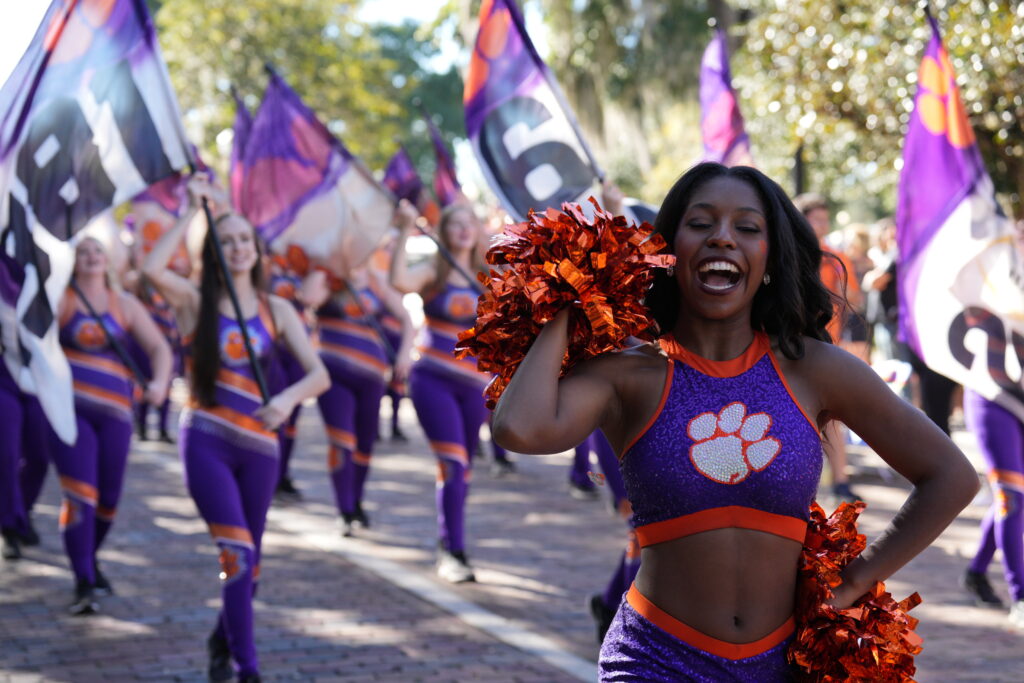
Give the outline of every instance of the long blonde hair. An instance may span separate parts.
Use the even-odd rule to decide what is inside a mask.
[[[472,207],[464,203],[458,203],[446,207],[441,215],[438,228],[438,242],[451,253],[451,245],[448,236],[447,228],[453,216],[460,211],[468,211],[476,223],[480,223]],[[450,262],[439,251],[435,258],[435,267],[436,277],[426,288],[423,293],[424,298],[429,298],[444,289],[453,268]],[[483,258],[482,250],[478,248],[479,242],[483,237],[482,225],[477,236],[477,242],[471,250],[471,267],[468,275],[472,278],[479,272],[486,272],[487,266]]]

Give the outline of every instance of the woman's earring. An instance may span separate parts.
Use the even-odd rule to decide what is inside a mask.
[[[770,275],[767,272],[763,277],[763,284],[765,285],[769,285],[771,281]]]
[[[674,265],[671,265],[667,267],[666,271],[668,276],[670,277],[674,276]]]

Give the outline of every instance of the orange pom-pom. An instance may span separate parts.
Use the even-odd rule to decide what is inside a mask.
[[[475,327],[460,334],[455,357],[476,356],[480,371],[497,375],[485,391],[488,407],[493,408],[542,327],[564,308],[570,307],[569,347],[561,368],[562,376],[578,362],[621,347],[630,336],[651,341],[657,333],[642,300],[653,279],[655,267],[669,267],[676,258],[666,252],[666,241],[646,223],[636,227],[602,209],[593,198],[594,217],[589,220],[578,203],[564,203],[561,211],[550,209],[543,213],[531,212],[528,221],[507,227],[487,253],[487,263],[501,268],[478,277],[486,290],[479,300]]]
[[[921,651],[921,639],[914,631],[918,621],[906,613],[922,601],[917,592],[898,603],[879,581],[849,609],[837,610],[828,603],[834,596],[832,589],[842,582],[841,571],[866,548],[865,536],[857,532],[856,520],[866,505],[860,502],[854,505],[843,503],[828,519],[818,503],[812,505],[810,522],[801,558],[796,613],[797,629],[787,655],[800,681],[823,683],[843,681],[898,683],[912,683],[915,671],[914,656]]]

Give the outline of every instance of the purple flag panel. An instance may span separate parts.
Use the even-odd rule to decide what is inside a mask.
[[[237,208],[253,225],[266,242],[271,243],[293,222],[298,212],[305,204],[334,186],[353,158],[277,73],[271,72],[268,86],[245,143],[240,172],[242,176]]]
[[[331,134],[278,74],[271,72],[271,79],[244,146],[242,158],[240,200],[237,206],[276,253],[286,254],[290,248],[298,247],[312,260],[340,276],[368,259],[390,225],[394,206],[393,195],[375,180],[359,159]]]
[[[244,178],[243,167],[243,162],[245,151],[251,131],[253,122],[249,111],[236,89],[232,86],[231,90],[236,106],[236,113],[233,130],[232,147],[229,162],[229,178],[230,192],[232,203],[236,208],[241,206],[242,187]]]
[[[6,340],[3,360],[23,390],[38,394],[43,408],[60,437],[69,442],[75,438],[70,373],[57,339],[53,313],[73,270],[73,250],[65,241],[104,211],[127,200],[188,163],[181,119],[144,0],[54,0],[18,66],[0,91],[0,246],[5,255],[5,295],[0,301],[0,319]],[[10,292],[17,292],[12,305]]]
[[[399,200],[406,199],[414,205],[418,205],[423,186],[422,182],[408,153],[404,147],[400,147],[387,165],[382,182]]]
[[[995,201],[994,188],[984,166],[956,84],[954,71],[934,20],[928,16],[934,33],[920,65],[915,106],[905,142],[897,215],[899,252],[898,279],[901,336],[931,368],[999,403],[1024,420],[1024,263],[1012,225]]]
[[[510,215],[524,221],[530,208],[541,210],[586,197],[596,179],[602,175],[579,132],[577,123],[554,79],[530,42],[521,13],[513,0],[484,0],[481,6],[479,29],[464,88],[464,107],[467,132],[486,179]]]
[[[436,168],[433,185],[435,194],[442,208],[465,199],[458,181],[454,165],[441,134],[429,115],[425,113],[424,116],[427,122],[436,158]]]
[[[703,54],[700,70],[701,129],[705,151],[703,160],[721,163],[727,166],[752,165],[749,140],[744,128],[744,123],[732,85],[728,57],[727,38],[724,32],[719,28]]]

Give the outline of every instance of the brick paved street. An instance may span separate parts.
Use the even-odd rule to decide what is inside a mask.
[[[626,533],[606,502],[573,500],[565,492],[569,455],[518,457],[519,474],[497,480],[484,464],[475,473],[469,511],[469,550],[480,583],[452,587],[434,580],[434,462],[407,405],[402,424],[411,438],[408,444],[380,443],[368,487],[367,508],[374,526],[354,539],[340,538],[326,475],[322,427],[316,409],[305,409],[293,473],[305,496],[302,503],[273,507],[264,544],[261,589],[256,601],[257,639],[265,680],[353,681],[558,681],[593,680],[597,651],[592,624],[583,607],[587,594],[603,587],[624,543]],[[118,594],[102,600],[102,614],[87,619],[64,616],[72,585],[56,528],[58,494],[55,479],[49,481],[35,515],[43,546],[27,549],[25,559],[0,565],[0,681],[204,681],[205,641],[219,604],[216,552],[183,487],[175,448],[150,442],[135,446],[119,518],[100,559]],[[917,589],[926,602],[915,610],[926,649],[918,659],[920,681],[1019,681],[1024,667],[1024,634],[1007,629],[1005,614],[970,607],[955,582],[973,548],[985,501],[979,501],[930,549],[888,583],[897,599]],[[905,495],[905,487],[878,475],[871,455],[852,455],[860,474],[853,482],[871,504],[861,521],[866,534],[877,533]],[[1006,595],[998,563],[989,572],[1000,594]],[[959,434],[961,442],[971,455],[970,435]]]

